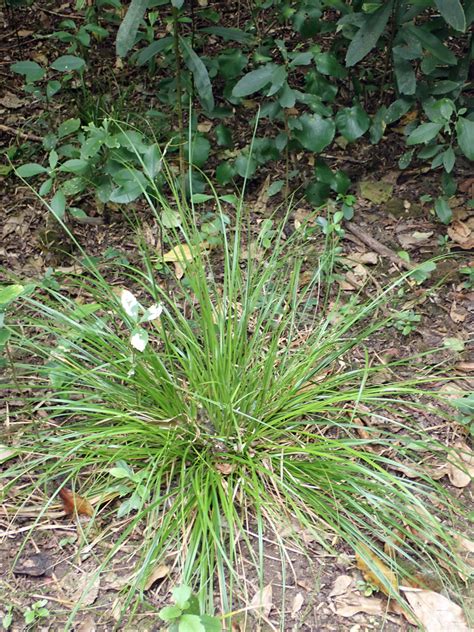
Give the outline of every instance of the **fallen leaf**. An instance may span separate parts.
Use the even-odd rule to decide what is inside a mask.
[[[7,92],[0,100],[0,104],[9,109],[16,109],[20,108],[24,105],[24,101],[16,96],[17,95]]]
[[[466,444],[459,443],[455,446],[455,450],[451,452],[453,459],[446,464],[446,472],[452,485],[459,488],[463,488],[470,484],[474,475],[474,454]]]
[[[34,31],[25,29],[21,29],[17,31],[17,35],[20,37],[28,37],[34,33]]]
[[[397,235],[397,239],[404,250],[408,250],[413,246],[418,245],[424,243],[429,240],[429,238],[433,236],[433,232],[420,232],[416,231],[412,233],[404,233]]]
[[[448,236],[463,249],[470,249],[474,248],[474,228],[464,222],[458,220],[453,222],[447,229]]]
[[[361,570],[364,579],[374,585],[385,594],[388,595],[398,592],[398,581],[396,576],[392,570],[371,550],[364,543],[359,543],[358,546],[359,551],[356,551],[356,564],[358,569]],[[371,564],[369,567],[369,559]]]
[[[455,604],[441,594],[432,591],[408,588],[404,587],[402,589],[414,613],[424,627],[425,632],[469,632],[465,617],[461,607]]]
[[[155,568],[149,576],[144,587],[145,590],[149,590],[151,587],[157,580],[162,579],[168,575],[171,569],[165,564],[160,564]]]
[[[455,368],[460,371],[469,372],[473,372],[474,370],[474,362],[460,362],[455,365]]]
[[[360,612],[362,612],[373,615],[380,615],[386,612],[386,604],[379,598],[368,598],[361,595],[354,594],[349,597],[336,601],[336,614],[343,617],[351,617]]]
[[[193,251],[188,244],[179,244],[163,255],[163,262],[174,263],[175,269],[175,273],[178,279],[182,278],[186,264],[194,260],[197,255],[196,250],[204,251],[208,246],[208,242],[201,242]]]
[[[350,266],[352,262],[362,264],[376,265],[378,261],[378,257],[377,253],[373,252],[355,252],[350,254],[351,255],[347,257],[347,261]]]
[[[96,632],[96,623],[94,618],[90,615],[87,615],[83,620],[78,626],[76,629],[77,632]]]
[[[329,594],[329,597],[333,597],[341,595],[346,593],[353,582],[353,577],[346,575],[341,575],[337,577]]]
[[[250,608],[253,609],[260,614],[267,617],[269,614],[273,605],[272,600],[272,584],[270,583],[261,590],[258,590],[252,599],[250,603]]]
[[[304,602],[304,598],[302,594],[303,593],[297,593],[294,598],[292,606],[291,613],[292,618],[296,618],[297,615],[300,611]]]
[[[213,123],[210,121],[206,121],[198,124],[197,128],[199,132],[203,133],[207,133],[212,129]]]
[[[93,508],[89,501],[75,493],[68,488],[62,487],[58,494],[62,501],[64,510],[67,515],[83,515],[91,517],[93,516],[94,512]]]
[[[74,602],[79,602],[82,607],[93,604],[97,598],[100,586],[100,575],[95,571],[80,573],[74,569],[61,579],[61,586]]]
[[[217,471],[224,475],[228,475],[232,473],[233,472],[235,468],[233,464],[229,463],[216,463],[215,467]]]
[[[453,322],[458,323],[464,322],[468,314],[468,312],[465,308],[461,306],[457,306],[456,302],[454,300],[450,309],[450,317]]]

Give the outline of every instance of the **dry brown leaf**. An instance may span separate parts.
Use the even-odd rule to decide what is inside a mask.
[[[423,625],[425,632],[469,632],[465,617],[461,607],[455,604],[441,594],[432,591],[408,588],[403,588],[403,592],[413,611],[416,616]]]
[[[70,598],[75,602],[79,602],[82,607],[93,604],[97,598],[100,586],[100,576],[95,570],[88,573],[80,573],[74,569],[66,575],[61,581],[61,586]]]
[[[341,595],[347,593],[349,588],[353,582],[353,577],[346,575],[341,575],[336,578],[333,584],[329,597],[333,597]]]
[[[340,600],[336,600],[336,614],[343,617],[351,617],[360,612],[362,612],[373,615],[383,615],[386,611],[386,606],[381,598],[368,598],[361,595],[353,594]]]
[[[346,258],[340,259],[345,262],[352,267],[358,264],[375,265],[378,261],[378,257],[377,253],[373,252],[356,252],[352,253]]]
[[[362,572],[364,579],[378,588],[387,595],[398,592],[398,581],[396,576],[392,570],[371,550],[364,543],[359,543],[358,547],[364,557],[357,551],[356,554],[356,560],[357,568]],[[369,559],[377,570],[377,573],[369,566],[365,559]],[[389,591],[386,584],[390,585],[391,591]],[[386,580],[384,584],[380,576]]]
[[[474,454],[466,444],[458,443],[455,447],[455,451],[452,452],[452,460],[446,464],[446,472],[450,481],[455,487],[462,488],[470,484],[474,475]]]
[[[453,222],[447,229],[447,232],[449,236],[454,242],[458,244],[460,248],[468,250],[474,248],[474,231],[471,226],[464,222],[458,220]]]
[[[16,96],[15,94],[8,92],[0,99],[0,105],[1,105],[9,109],[16,109],[20,108],[24,105],[24,101]]]
[[[422,232],[416,231],[412,233],[404,233],[397,235],[397,239],[404,250],[409,250],[412,246],[424,243],[428,240],[433,236],[433,232]]]
[[[193,251],[188,244],[179,244],[163,255],[163,262],[174,263],[175,273],[178,279],[182,278],[186,264],[192,261],[197,256],[197,252],[200,250],[205,251],[208,247],[208,242],[201,242]]]
[[[96,623],[94,618],[90,615],[87,615],[78,626],[77,629],[76,627],[77,632],[96,632]]]
[[[145,590],[149,590],[156,581],[165,577],[170,573],[170,569],[166,564],[161,564],[155,567],[155,568],[149,576],[144,587]]]
[[[450,312],[450,316],[453,322],[458,323],[464,322],[468,314],[468,312],[465,308],[461,306],[457,306],[456,302],[454,300],[451,305]]]
[[[250,608],[256,610],[254,611],[266,617],[269,615],[273,604],[272,601],[272,584],[270,583],[261,590],[258,590],[252,599],[250,604]]]
[[[302,594],[300,592],[295,595],[293,602],[291,610],[291,614],[292,618],[296,618],[301,609],[304,602],[304,598]]]
[[[460,362],[455,365],[455,368],[460,371],[469,372],[473,372],[474,370],[474,362]]]
[[[83,515],[91,517],[93,516],[94,512],[93,508],[89,501],[69,489],[65,487],[61,487],[58,494],[62,501],[64,510],[67,515]]]
[[[233,464],[229,463],[216,463],[215,467],[217,471],[224,475],[228,475],[232,473],[234,471],[235,467]]]

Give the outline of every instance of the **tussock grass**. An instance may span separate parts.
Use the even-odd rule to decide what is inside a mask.
[[[407,578],[406,563],[413,569],[430,566],[447,575],[458,567],[446,522],[455,501],[417,466],[430,453],[443,453],[444,447],[430,438],[402,408],[407,396],[416,408],[418,399],[429,394],[426,385],[432,377],[417,366],[414,379],[397,378],[414,359],[400,360],[389,365],[393,381],[374,380],[382,368],[370,350],[370,340],[390,323],[383,315],[400,281],[341,315],[336,304],[329,308],[330,282],[336,243],[320,234],[311,280],[303,286],[298,282],[308,244],[302,230],[285,239],[282,220],[268,252],[261,258],[243,254],[248,218],[242,202],[231,228],[222,219],[223,245],[220,255],[201,247],[195,212],[172,186],[171,199],[156,190],[147,199],[158,221],[170,210],[179,213],[183,224],[173,231],[172,246],[183,244],[192,254],[184,278],[165,281],[160,253],[151,251],[140,241],[140,266],[124,265],[114,271],[114,286],[91,260],[84,274],[70,279],[63,288],[40,286],[23,294],[10,318],[9,352],[15,363],[11,385],[24,387],[33,405],[31,423],[18,438],[19,461],[1,475],[9,491],[27,474],[35,478],[22,500],[26,503],[33,489],[46,491],[45,512],[57,499],[58,477],[85,497],[117,500],[95,504],[99,526],[115,520],[117,514],[130,517],[109,554],[101,562],[105,567],[139,525],[144,536],[135,544],[139,559],[126,605],[141,591],[157,562],[171,560],[179,581],[198,587],[203,607],[213,607],[216,595],[224,613],[235,607],[234,589],[241,583],[237,558],[244,550],[260,573],[264,566],[264,535],[273,529],[285,557],[280,528],[294,520],[331,550],[333,542],[345,543],[373,564],[364,544],[399,574],[400,582]],[[121,299],[123,289],[133,292],[145,310],[154,304],[163,307],[159,318],[141,323],[149,338],[142,352],[131,346],[131,336],[138,325]],[[367,423],[365,439],[358,433],[361,415]],[[385,576],[375,569],[389,592],[394,590]],[[34,417],[38,406],[47,417]],[[217,194],[217,214],[224,218]],[[85,542],[93,536],[84,528]]]

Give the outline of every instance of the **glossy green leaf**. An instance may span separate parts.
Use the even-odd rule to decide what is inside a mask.
[[[305,114],[298,118],[302,128],[294,131],[294,137],[299,141],[302,146],[311,151],[319,153],[332,142],[335,134],[335,122],[331,119],[325,119],[316,114]]]
[[[17,168],[16,172],[19,177],[25,178],[29,178],[38,175],[38,174],[47,172],[47,169],[41,165],[37,163],[26,163]]]
[[[447,200],[442,197],[438,197],[435,202],[435,211],[437,216],[442,223],[447,224],[451,221],[452,217],[452,212]]]
[[[191,147],[191,151],[189,148],[189,143],[186,143],[184,149],[188,162],[198,167],[202,167],[207,160],[210,154],[211,146],[209,140],[204,136],[199,134],[194,137]]]
[[[62,190],[58,190],[53,197],[50,203],[50,208],[52,213],[59,219],[63,219],[66,209],[66,199],[64,194]]]
[[[80,128],[81,122],[79,118],[71,118],[62,122],[58,127],[57,134],[59,138],[63,138],[68,135],[75,132]]]
[[[232,95],[239,98],[244,97],[259,91],[269,84],[271,81],[276,68],[276,64],[266,64],[248,73],[241,78],[234,87],[232,91]]]
[[[400,94],[413,95],[416,90],[416,75],[413,67],[411,63],[405,59],[394,55],[394,71],[398,89]]]
[[[469,160],[474,160],[474,121],[461,116],[457,119],[456,128],[457,138],[460,149]]]
[[[11,71],[24,76],[27,82],[34,82],[40,80],[44,77],[45,73],[44,69],[37,63],[33,61],[22,61],[14,63],[9,67]]]
[[[244,154],[239,155],[235,162],[235,168],[237,173],[243,178],[250,178],[254,175],[257,168],[257,162],[254,157]]]
[[[215,132],[217,143],[220,147],[224,147],[229,148],[233,146],[232,134],[230,129],[226,126],[221,123],[215,127]]]
[[[63,72],[79,71],[83,69],[85,65],[85,61],[81,58],[73,55],[65,55],[58,58],[51,64],[51,68],[58,71]]]
[[[151,43],[145,48],[141,50],[137,58],[137,63],[139,67],[145,64],[151,59],[171,46],[173,42],[173,38],[171,36],[167,36],[160,39]]]
[[[2,306],[2,309],[21,295],[24,290],[24,286],[19,284],[13,284],[6,286],[0,287],[0,306]]]
[[[454,151],[450,146],[443,154],[443,164],[444,168],[447,173],[451,173],[453,169],[455,162],[456,159]]]
[[[159,611],[158,615],[163,621],[168,622],[178,618],[182,613],[182,609],[175,605],[176,606],[167,606],[163,608]]]
[[[358,103],[356,105],[350,108],[345,108],[339,111],[336,116],[336,122],[337,128],[344,138],[350,142],[353,142],[362,136],[368,129],[370,125],[370,118],[362,107]]]
[[[234,41],[242,43],[250,43],[253,39],[252,35],[240,29],[218,26],[212,26],[208,27],[204,27],[199,31],[220,37],[225,41]]]
[[[444,64],[453,65],[457,65],[457,59],[454,53],[446,46],[442,42],[439,38],[434,35],[426,28],[421,26],[405,25],[404,29],[407,35],[411,35],[419,40],[422,46],[431,53],[436,59]]]
[[[345,78],[347,75],[347,71],[339,62],[334,54],[330,52],[323,52],[316,55],[316,66],[318,70],[321,74],[338,78]]]
[[[407,145],[414,145],[422,143],[426,143],[435,138],[440,131],[443,127],[443,124],[430,122],[428,123],[424,123],[420,125],[411,132],[406,141]]]
[[[435,0],[435,3],[442,16],[450,26],[452,26],[455,30],[463,32],[466,30],[466,18],[463,7],[460,0]]]
[[[211,81],[210,80],[207,68],[201,59],[184,38],[181,38],[181,44],[183,51],[184,62],[192,74],[194,82],[195,89],[201,103],[206,110],[211,111],[214,109],[214,100]]]
[[[86,170],[89,165],[89,161],[82,159],[71,159],[66,161],[59,167],[59,171],[67,173],[74,173],[78,174],[82,173]]]
[[[352,40],[347,50],[346,57],[346,66],[350,67],[353,66],[363,59],[376,45],[386,26],[392,11],[393,0],[388,2],[384,2],[380,9],[365,17],[362,25]]]
[[[216,179],[219,184],[225,185],[231,182],[233,178],[237,173],[235,166],[228,162],[223,162],[217,166],[216,171]]]
[[[52,80],[47,83],[46,90],[46,94],[48,99],[51,99],[61,88],[61,83],[56,80]]]
[[[175,587],[172,591],[172,595],[173,599],[177,606],[184,610],[189,607],[189,601],[192,595],[192,591],[190,587],[185,585],[180,585]]]
[[[148,0],[132,0],[125,16],[121,23],[117,33],[116,42],[116,52],[119,57],[124,57],[134,45],[140,23],[143,18],[148,5]]]
[[[180,619],[178,630],[180,632],[206,632],[206,628],[201,622],[200,616],[193,614],[184,614]]]
[[[248,62],[247,56],[243,54],[240,49],[235,48],[233,49],[229,49],[225,51],[217,57],[219,72],[225,79],[233,79],[240,75],[241,72]]]

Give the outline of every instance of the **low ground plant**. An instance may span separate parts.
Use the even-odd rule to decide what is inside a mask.
[[[124,609],[142,594],[156,564],[172,560],[177,581],[197,590],[202,610],[229,612],[242,606],[243,556],[251,560],[263,582],[265,541],[268,536],[280,547],[283,570],[287,563],[284,545],[288,538],[300,541],[302,532],[308,532],[330,551],[336,543],[360,554],[389,595],[397,599],[397,587],[380,569],[379,560],[395,571],[400,582],[408,581],[414,569],[433,567],[445,580],[459,568],[447,519],[455,501],[419,466],[428,456],[446,451],[419,426],[413,411],[427,403],[430,363],[417,364],[416,377],[404,378],[415,359],[405,358],[381,366],[368,346],[392,320],[387,305],[407,276],[373,297],[361,293],[350,312],[338,310],[338,292],[328,284],[338,236],[334,231],[315,231],[309,242],[304,225],[287,239],[284,229],[289,211],[272,224],[271,246],[258,256],[259,240],[251,242],[250,213],[241,198],[232,221],[225,215],[217,195],[212,203],[221,222],[221,247],[209,248],[203,238],[192,203],[188,206],[169,171],[167,197],[149,182],[143,192],[159,224],[165,214],[178,214],[181,223],[167,230],[174,247],[164,255],[137,240],[137,263],[117,263],[113,272],[82,254],[83,273],[72,276],[61,287],[18,280],[3,298],[3,340],[7,351],[8,387],[23,390],[31,417],[15,445],[19,460],[0,475],[6,490],[21,504],[40,491],[44,499],[39,518],[56,502],[64,487],[93,502],[93,525],[106,525],[120,517],[128,519],[102,561],[98,573],[120,552],[122,544],[141,528],[133,559],[135,569]],[[82,527],[84,543],[96,536],[90,525]]]

